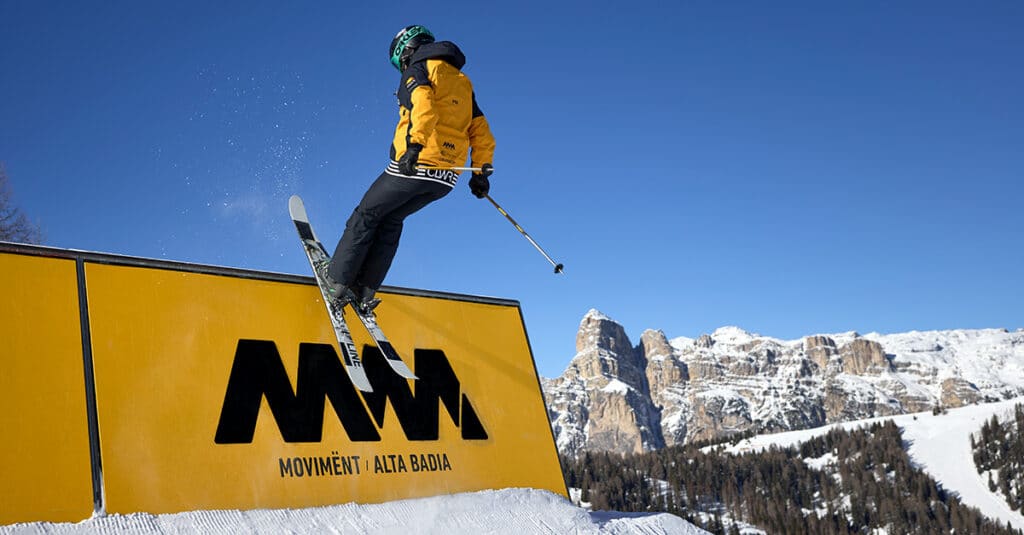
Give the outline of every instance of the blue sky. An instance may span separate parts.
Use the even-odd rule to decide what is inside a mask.
[[[573,357],[576,328],[585,312],[594,307],[622,323],[635,343],[645,328],[661,329],[669,336],[696,336],[727,324],[782,338],[837,331],[883,332],[974,327],[1024,327],[1021,232],[1024,228],[1024,4],[1017,2],[507,2],[270,3],[136,2],[71,3],[6,1],[0,9],[0,149],[19,207],[44,229],[48,245],[297,274],[309,271],[285,209],[288,196],[301,193],[321,238],[332,249],[354,205],[385,164],[396,115],[397,72],[387,63],[386,49],[397,29],[416,22],[464,48],[479,100],[498,141],[491,193],[566,270],[561,276],[486,202],[472,198],[466,185],[410,219],[387,284],[520,299],[540,373],[557,376]]]

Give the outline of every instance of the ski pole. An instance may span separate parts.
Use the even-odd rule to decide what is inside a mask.
[[[478,172],[483,169],[479,167],[451,167],[429,166],[417,166],[417,169],[430,170],[457,171],[467,171]]]
[[[484,195],[495,207],[501,214],[505,216],[522,235],[548,260],[554,267],[554,273],[558,274],[563,272],[563,264],[555,262],[526,232],[489,194]]]

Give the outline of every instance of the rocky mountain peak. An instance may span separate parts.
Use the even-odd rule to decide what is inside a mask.
[[[701,336],[694,341],[694,345],[699,348],[709,349],[714,346],[715,342],[714,338],[710,335],[706,334],[702,334]]]
[[[572,367],[576,369],[582,377],[588,380],[596,380],[603,385],[610,381],[618,380],[630,387],[646,394],[647,388],[644,371],[646,363],[642,352],[634,348],[622,325],[596,310],[591,310],[584,317],[580,324],[576,340],[577,353],[572,362]]]
[[[623,327],[603,314],[596,310],[592,309],[585,315],[580,324],[576,339],[576,345],[577,353],[581,353],[589,349],[603,349],[618,354],[622,354],[632,352],[632,347]]]
[[[647,329],[641,334],[640,343],[640,349],[647,360],[671,358],[674,352],[673,348],[663,331]]]
[[[646,359],[642,348],[634,348],[621,325],[598,311],[592,309],[584,316],[577,334],[577,353],[563,376],[548,383],[546,389],[550,392],[562,392],[549,402],[549,410],[558,415],[552,422],[561,450],[574,450],[585,447],[623,453],[633,453],[664,447],[664,441],[658,421],[658,413],[651,400],[649,385],[646,374]],[[662,350],[670,347],[663,334],[657,346]],[[586,400],[582,405],[574,401],[582,398]]]

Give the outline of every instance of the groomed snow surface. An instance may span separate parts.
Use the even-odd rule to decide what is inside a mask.
[[[985,515],[1004,524],[1008,522],[1015,528],[1024,529],[1024,516],[1012,510],[1002,497],[988,490],[987,480],[976,471],[970,446],[970,434],[979,432],[984,422],[995,415],[1002,420],[1012,415],[1014,406],[1024,402],[1024,397],[1002,402],[969,406],[950,410],[945,414],[920,413],[842,423],[814,429],[759,436],[741,441],[726,450],[738,453],[762,450],[772,445],[783,447],[793,446],[824,434],[836,427],[851,429],[891,419],[901,428],[904,441],[909,443],[908,453],[913,462],[942,485],[943,489],[957,494],[963,503],[977,508]]]
[[[58,534],[87,533],[174,534],[183,533],[282,533],[305,534],[333,533],[374,534],[548,534],[696,534],[707,533],[675,516],[663,513],[647,514],[610,512],[589,512],[550,492],[528,489],[505,489],[365,505],[351,504],[305,509],[234,511],[204,511],[157,515],[145,513],[99,517],[76,523],[35,523],[0,526],[0,533]],[[988,490],[987,481],[976,471],[970,450],[970,434],[978,432],[985,421],[995,415],[1001,418],[1012,414],[1013,407],[1024,400],[1019,398],[1002,402],[950,409],[947,414],[922,413],[849,422],[815,429],[759,436],[744,440],[728,449],[736,453],[756,451],[775,445],[782,447],[792,446],[826,433],[835,426],[850,429],[890,419],[902,428],[911,459],[949,491],[956,493],[964,503],[979,508],[985,515],[1002,523],[1008,522],[1016,528],[1024,528],[1024,516],[1011,510],[1002,498]],[[814,462],[825,463],[829,459],[819,459]]]
[[[588,513],[562,497],[549,492],[529,489],[504,489],[366,505],[351,504],[305,509],[234,511],[204,511],[157,515],[148,514],[116,515],[95,518],[74,524],[37,523],[0,526],[0,533],[63,534],[79,533],[182,534],[205,533],[288,534],[522,534],[701,534],[708,533],[675,516],[663,513],[649,514],[602,512]]]

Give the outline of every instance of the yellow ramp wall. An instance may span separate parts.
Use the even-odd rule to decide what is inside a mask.
[[[93,510],[91,466],[79,301],[75,260],[6,254],[0,254],[0,295],[3,303],[0,315],[0,426],[5,432],[0,447],[0,524],[45,520],[54,521],[78,521],[89,517]]]
[[[495,488],[531,487],[567,494],[518,302],[392,289],[383,292],[377,317],[401,356],[420,378],[416,381],[403,380],[391,371],[354,315],[348,321],[375,392],[356,391],[343,371],[333,330],[313,279],[88,254],[80,263],[88,313],[86,330],[95,380],[98,448],[96,463],[102,462],[103,509],[108,513],[166,513],[190,510],[302,507],[351,502],[375,502]],[[85,486],[73,491],[86,510],[60,520],[87,518],[92,504],[81,345],[69,344],[52,352],[78,364],[72,373],[78,389],[69,396],[81,405],[60,433],[75,429],[82,439],[68,459],[78,465]],[[63,261],[66,271],[45,276],[63,280],[74,296],[67,317],[47,317],[38,322],[74,327],[66,336],[81,344],[74,261]],[[22,520],[55,520],[34,511]],[[31,350],[19,349],[19,359],[29,362]]]

